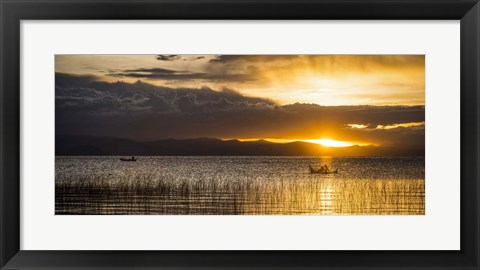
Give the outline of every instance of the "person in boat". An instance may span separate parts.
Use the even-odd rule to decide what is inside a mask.
[[[322,168],[316,169],[311,165],[309,165],[310,171],[310,173],[314,174],[315,173],[319,173],[321,172]]]
[[[333,171],[329,169],[327,165],[325,163],[323,166],[319,166],[321,167],[317,170],[315,169],[310,165],[309,164],[310,170],[311,173],[317,173],[324,174],[335,173],[339,171],[337,170]]]

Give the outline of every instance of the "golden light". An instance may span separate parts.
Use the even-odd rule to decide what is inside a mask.
[[[328,147],[347,147],[356,145],[361,146],[373,145],[372,143],[368,143],[353,142],[336,140],[323,138],[324,139],[285,139],[265,138],[221,138],[225,141],[232,140],[237,140],[241,142],[249,142],[264,141],[274,143],[280,143],[282,144],[296,142],[305,142],[317,144]]]
[[[348,127],[356,129],[364,129],[368,127],[368,125],[360,124],[347,124]]]
[[[385,125],[377,125],[376,129],[384,129],[388,130],[389,129],[393,129],[402,127],[406,128],[413,127],[420,127],[425,126],[425,122],[423,121],[421,122],[401,123],[397,124]]]
[[[329,139],[318,139],[316,140],[303,140],[306,142],[314,143],[329,147],[346,147],[354,145],[354,144],[348,142],[335,140]]]

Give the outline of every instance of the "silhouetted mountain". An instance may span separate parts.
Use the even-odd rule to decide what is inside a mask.
[[[238,140],[224,140],[212,138],[180,139],[169,139],[147,142],[140,142],[132,140],[113,137],[101,137],[77,135],[56,135],[56,141],[55,152],[57,156],[82,155],[107,155],[130,156],[142,156],[191,155],[206,155],[257,156],[371,156],[424,156],[424,149],[420,147],[402,145],[376,146],[325,147],[317,144],[298,141],[287,143],[273,143],[265,140],[242,142]]]

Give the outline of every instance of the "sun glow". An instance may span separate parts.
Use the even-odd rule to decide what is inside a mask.
[[[305,142],[317,144],[328,147],[347,147],[355,145],[358,145],[363,146],[368,144],[358,143],[328,139],[293,139],[284,139],[262,138],[264,139],[256,138],[242,138],[234,139],[230,138],[228,139],[221,139],[226,141],[231,140],[237,140],[241,142],[256,142],[264,141],[274,143],[284,143],[301,142]]]
[[[329,139],[319,139],[315,140],[305,140],[303,141],[308,142],[318,144],[329,147],[346,147],[354,145],[354,144],[348,142],[335,140]]]

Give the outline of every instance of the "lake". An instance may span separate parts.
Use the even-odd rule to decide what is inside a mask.
[[[313,157],[201,156],[185,156],[137,157],[137,162],[122,162],[119,157],[107,156],[57,156],[55,166],[55,214],[60,215],[200,215],[425,215],[425,177],[423,157]],[[338,174],[310,174],[309,165],[319,166],[326,163],[330,169],[338,169]]]

